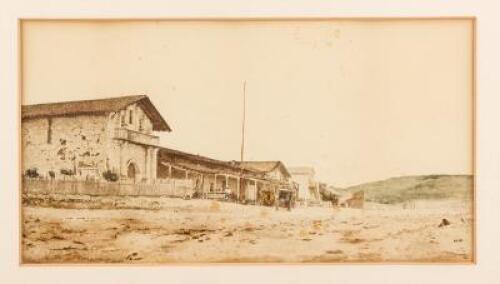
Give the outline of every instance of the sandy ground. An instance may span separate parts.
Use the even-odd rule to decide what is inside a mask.
[[[23,230],[22,249],[23,263],[199,263],[232,262],[426,262],[472,262],[472,222],[470,210],[465,204],[457,201],[419,202],[414,209],[405,209],[401,206],[367,204],[366,209],[337,209],[326,207],[297,208],[289,212],[285,208],[277,211],[273,208],[203,200],[186,200],[166,198],[120,198],[74,197],[71,201],[66,197],[51,196],[49,203],[46,197],[23,197],[32,201],[23,206]],[[450,225],[438,227],[444,217],[450,221]],[[81,208],[107,208],[103,209],[85,209]]]

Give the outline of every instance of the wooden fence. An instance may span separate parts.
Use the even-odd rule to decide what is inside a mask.
[[[100,182],[65,180],[29,179],[24,179],[22,185],[22,193],[49,194],[87,195],[100,196],[158,196],[181,197],[191,196],[194,192],[194,186],[191,180],[187,180],[167,179],[158,181],[154,184],[132,184]]]

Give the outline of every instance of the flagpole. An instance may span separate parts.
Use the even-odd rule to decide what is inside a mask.
[[[244,155],[245,137],[245,129],[246,111],[246,81],[244,81],[243,84],[243,108],[242,127],[242,137],[241,146],[240,161],[243,162],[244,160]]]
[[[240,173],[238,190],[237,197],[238,200],[241,201],[241,191],[244,183],[243,176],[243,172],[244,164],[243,166],[244,156],[244,149],[245,135],[245,131],[246,101],[246,81],[244,81],[243,84],[243,105],[242,126],[242,138],[241,143],[240,162]]]

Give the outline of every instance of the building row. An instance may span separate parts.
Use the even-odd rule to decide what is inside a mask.
[[[306,167],[288,168],[282,161],[223,161],[164,147],[160,143],[160,139],[153,132],[169,132],[173,130],[147,96],[127,96],[103,99],[65,102],[22,106],[22,168],[25,175],[56,180],[69,178],[81,181],[112,182],[127,184],[159,184],[168,180],[183,180],[189,182],[195,196],[204,197],[208,194],[228,193],[236,200],[248,202],[271,202],[274,192],[280,189],[291,190],[299,201],[316,202],[320,200],[319,185],[314,179],[314,169]]]

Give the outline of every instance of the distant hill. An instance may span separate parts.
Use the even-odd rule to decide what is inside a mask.
[[[354,192],[362,190],[365,192],[365,200],[373,202],[387,204],[391,204],[398,203],[410,200],[425,199],[468,199],[472,198],[473,186],[473,177],[470,175],[425,175],[421,176],[407,176],[391,178],[386,180],[379,181],[362,184],[342,189],[342,191],[349,192]]]

